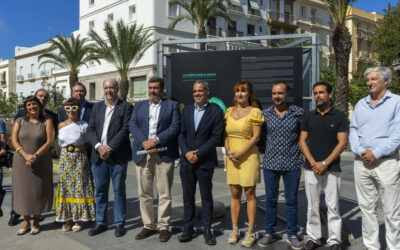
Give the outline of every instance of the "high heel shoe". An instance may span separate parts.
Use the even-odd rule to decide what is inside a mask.
[[[239,234],[238,226],[234,224],[233,223],[232,231],[228,238],[228,243],[231,244],[237,244],[240,237],[240,232]]]

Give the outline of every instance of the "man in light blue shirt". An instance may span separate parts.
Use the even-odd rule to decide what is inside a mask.
[[[385,216],[386,238],[388,249],[400,249],[400,170],[398,150],[400,145],[400,96],[392,93],[388,90],[389,85],[392,78],[392,74],[390,68],[378,66],[378,67],[369,68],[365,71],[364,76],[367,81],[367,86],[370,92],[370,95],[360,100],[355,107],[350,127],[350,133],[349,137],[352,150],[356,156],[354,166],[354,171],[355,183],[358,201],[362,215],[362,229],[364,246],[370,249],[380,249],[379,236],[379,224],[377,214],[377,204],[379,196],[381,197]]]

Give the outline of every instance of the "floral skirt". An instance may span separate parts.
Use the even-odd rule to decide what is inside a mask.
[[[60,166],[60,174],[56,197],[55,207],[56,221],[61,222],[65,222],[69,220],[78,221],[95,221],[95,204],[93,178],[86,152],[68,152],[62,149],[59,162]]]

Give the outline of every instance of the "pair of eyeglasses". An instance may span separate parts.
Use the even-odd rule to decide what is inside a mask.
[[[65,108],[65,111],[78,111],[79,110],[79,106],[75,105],[73,106],[67,106],[63,107]]]

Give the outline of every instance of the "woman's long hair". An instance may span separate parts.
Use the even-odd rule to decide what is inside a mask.
[[[254,107],[258,107],[258,106],[254,97],[253,88],[252,84],[250,81],[246,80],[242,80],[238,82],[237,82],[235,86],[234,87],[234,95],[239,90],[246,89],[249,93],[249,97],[248,101],[249,105]],[[236,96],[235,95],[233,100],[235,108],[238,104],[236,98]]]
[[[28,102],[32,102],[32,101],[37,103],[39,108],[39,115],[38,120],[42,122],[46,121],[45,120],[45,115],[44,108],[39,99],[36,97],[32,95],[26,98],[24,102],[24,108],[26,112],[24,119],[28,121],[30,118],[29,112],[27,110],[26,106]]]

